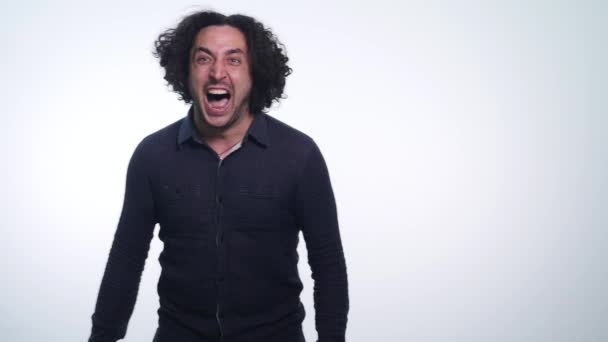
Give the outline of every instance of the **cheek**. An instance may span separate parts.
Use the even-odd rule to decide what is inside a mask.
[[[207,81],[206,80],[205,75],[205,71],[200,68],[192,68],[190,71],[190,84],[194,85],[198,85],[202,84]]]
[[[246,91],[250,89],[252,84],[251,79],[248,75],[239,75],[239,88]]]

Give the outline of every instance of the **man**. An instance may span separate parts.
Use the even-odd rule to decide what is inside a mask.
[[[302,287],[297,268],[298,259],[297,248],[299,231],[303,232],[314,282],[315,323],[320,342],[344,341],[349,306],[346,268],[338,226],[335,202],[325,162],[318,148],[311,138],[266,114],[264,110],[282,97],[286,77],[291,73],[282,46],[271,32],[253,18],[240,15],[225,16],[214,12],[198,12],[183,19],[177,27],[161,34],[156,42],[156,55],[165,71],[165,79],[185,102],[193,104],[186,117],[144,138],[134,151],[128,167],[124,203],[100,289],[94,314],[90,342],[114,341],[124,338],[132,312],[155,224],[160,223],[159,237],[165,245],[159,259],[162,271],[158,285],[160,304],[155,342],[195,342],[212,341],[235,342],[303,342],[302,324],[305,312],[299,297]]]

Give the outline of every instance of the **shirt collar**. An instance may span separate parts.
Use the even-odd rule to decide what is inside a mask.
[[[245,136],[244,140],[250,137],[258,143],[266,147],[269,145],[269,141],[267,129],[267,120],[265,112],[260,112],[254,115],[254,119],[249,128]],[[192,139],[202,144],[202,139],[199,137],[194,125],[193,118],[193,107],[191,106],[186,117],[183,118],[180,125],[177,138],[177,142],[180,146],[188,140]]]

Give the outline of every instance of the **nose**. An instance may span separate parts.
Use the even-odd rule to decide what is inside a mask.
[[[224,66],[221,61],[217,60],[216,60],[211,67],[210,72],[210,77],[216,80],[220,80],[224,78],[226,75],[226,71]]]

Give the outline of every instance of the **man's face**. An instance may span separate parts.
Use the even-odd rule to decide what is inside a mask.
[[[252,83],[249,63],[247,46],[244,35],[238,29],[224,24],[223,26],[209,26],[198,32],[191,50],[189,86],[195,105],[205,123],[215,128],[227,128],[231,126],[241,118],[249,113],[248,103]]]

